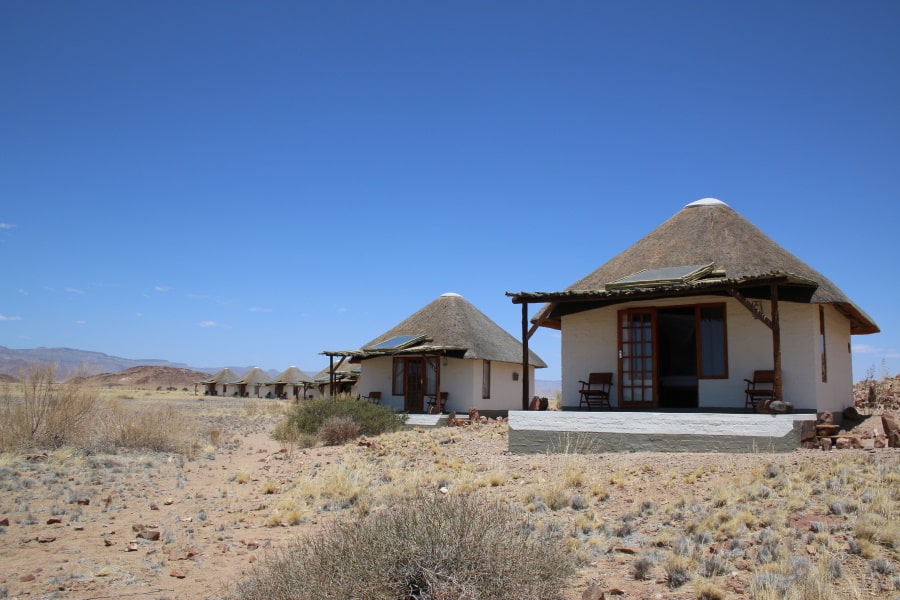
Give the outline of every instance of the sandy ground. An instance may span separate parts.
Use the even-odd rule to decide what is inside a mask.
[[[204,415],[208,406],[192,397],[182,400],[187,413],[220,430],[218,445],[189,460],[177,454],[129,452],[100,456],[83,456],[62,451],[0,462],[0,598],[66,598],[77,599],[126,598],[211,599],[225,597],[229,585],[273,550],[342,516],[342,512],[323,511],[294,525],[272,525],[271,516],[280,495],[297,481],[341,460],[344,452],[365,453],[372,449],[355,446],[294,450],[289,457],[270,435],[276,416],[249,416],[239,409]],[[583,457],[510,456],[502,423],[487,434],[474,428],[452,432],[452,443],[441,443],[442,462],[477,463],[472,469],[503,473],[508,484],[497,486],[496,493],[520,503],[528,482],[552,481],[556,473],[576,462],[595,487],[603,487],[606,497],[593,519],[616,525],[626,518],[638,531],[589,555],[566,597],[575,600],[591,582],[600,584],[607,593],[622,592],[622,598],[696,598],[690,585],[669,591],[659,569],[648,581],[636,581],[632,574],[634,557],[653,545],[653,539],[663,527],[662,515],[680,499],[673,491],[708,500],[715,491],[738,481],[744,474],[773,467],[792,472],[811,462],[826,472],[839,453],[805,450],[783,455],[653,454],[611,454]],[[718,582],[731,598],[747,597],[751,574],[737,567]],[[896,448],[867,453],[865,458],[898,466]],[[561,529],[571,529],[575,512],[568,508],[551,514]],[[861,597],[896,597],[871,586],[860,589]],[[432,457],[412,457],[426,467]],[[847,562],[850,571],[864,568]],[[811,515],[795,514],[790,518],[803,519]],[[897,551],[889,554],[896,566]]]

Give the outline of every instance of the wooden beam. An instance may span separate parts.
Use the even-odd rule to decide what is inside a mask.
[[[750,311],[753,316],[765,324],[771,329],[773,328],[773,322],[758,306],[754,304],[734,288],[729,288],[727,292],[731,295]]]
[[[522,367],[523,373],[521,374],[522,380],[522,410],[527,410],[529,405],[529,374],[528,361],[529,355],[528,340],[530,336],[528,328],[528,302],[522,302],[522,342],[523,352]]]
[[[330,362],[329,373],[329,394],[332,398],[334,395],[335,372],[334,361],[334,356],[330,354],[329,358]]]
[[[778,289],[777,284],[773,283],[770,285],[771,307],[772,316],[771,323],[773,346],[773,369],[774,373],[773,392],[774,399],[777,401],[783,401],[783,385],[782,372],[781,349],[780,323],[778,297]]]

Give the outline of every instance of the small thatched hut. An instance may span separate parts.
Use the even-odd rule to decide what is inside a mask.
[[[253,395],[256,397],[261,397],[262,393],[261,391],[263,387],[270,378],[270,375],[258,367],[253,367],[242,377],[233,382],[237,389],[235,395],[242,397],[249,397]]]
[[[296,366],[292,366],[279,374],[275,379],[267,381],[264,385],[268,396],[269,392],[277,398],[282,398],[293,397],[295,400],[304,397],[304,391],[308,388],[313,385],[313,380],[305,373]]]
[[[562,292],[508,293],[516,304],[546,303],[533,319],[534,325],[561,329],[563,402],[566,406],[579,405],[580,383],[591,372],[612,372],[615,376],[612,405],[626,409],[746,407],[745,382],[757,370],[773,371],[775,395],[801,410],[834,411],[852,403],[850,335],[876,333],[879,327],[832,282],[797,258],[720,200],[708,198],[689,204],[638,242]]]
[[[426,411],[428,399],[434,404],[437,398],[446,393],[445,411],[465,412],[474,407],[483,412],[503,411],[522,408],[521,391],[521,378],[527,377],[533,388],[534,369],[547,366],[535,353],[530,353],[527,367],[523,370],[523,349],[520,342],[457,293],[446,293],[413,314],[396,326],[366,344],[360,350],[324,352],[328,355],[345,357],[362,366],[358,389],[363,397],[374,391],[381,392],[381,403],[412,413]]]
[[[210,378],[197,382],[198,385],[204,386],[204,395],[223,396],[227,395],[228,390],[228,386],[233,384],[238,378],[236,374],[229,368],[223,368]]]

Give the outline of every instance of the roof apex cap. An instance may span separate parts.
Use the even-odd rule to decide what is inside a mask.
[[[441,294],[441,297],[463,297],[459,294],[454,292],[448,292]]]
[[[708,206],[717,205],[728,206],[726,203],[718,199],[710,197],[707,197],[690,203],[685,206],[685,208],[700,206]]]

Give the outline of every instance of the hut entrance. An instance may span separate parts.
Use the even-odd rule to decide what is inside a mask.
[[[658,363],[660,408],[698,408],[698,397],[696,321],[694,306],[659,310],[657,314],[657,327],[659,343],[659,356]]]
[[[726,370],[724,324],[724,306],[715,304],[659,308],[644,308],[619,311],[619,355],[620,407],[633,409],[682,408],[699,408],[698,382],[701,368],[705,377],[723,377]]]

